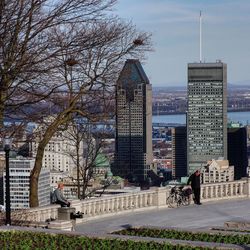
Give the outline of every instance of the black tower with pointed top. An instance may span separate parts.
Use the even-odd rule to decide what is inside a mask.
[[[130,59],[126,61],[118,79],[116,87],[116,144],[114,164],[113,163],[112,171],[114,175],[118,175],[124,178],[132,177],[135,181],[142,182],[147,179],[147,175],[152,163],[152,87],[139,61]]]

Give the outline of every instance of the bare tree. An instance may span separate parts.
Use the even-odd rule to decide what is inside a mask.
[[[83,199],[90,195],[88,194],[93,192],[93,187],[90,192],[87,190],[90,183],[90,180],[94,180],[95,177],[94,170],[99,164],[103,164],[106,159],[100,158],[102,149],[105,145],[104,139],[105,133],[105,124],[98,124],[98,133],[95,133],[93,128],[95,125],[86,120],[82,121],[78,121],[74,120],[70,125],[69,130],[68,128],[66,139],[70,141],[71,149],[69,152],[66,152],[71,158],[74,165],[76,171],[73,171],[73,175],[72,178],[76,181],[77,189],[77,195],[79,199]],[[74,177],[76,172],[76,178]],[[97,188],[100,189],[100,186]]]
[[[46,129],[38,146],[35,165],[31,175],[30,183],[31,187],[30,192],[30,203],[31,207],[38,206],[37,190],[38,186],[38,179],[41,169],[44,149],[51,138],[60,126],[67,126],[74,116],[79,115],[87,118],[92,121],[103,119],[105,115],[97,104],[100,102],[100,98],[107,98],[102,94],[110,92],[124,61],[128,57],[142,55],[144,51],[150,48],[150,38],[149,34],[137,32],[134,26],[129,23],[125,23],[117,18],[112,17],[105,20],[91,20],[83,24],[76,23],[64,26],[64,29],[55,30],[52,35],[58,44],[62,43],[61,55],[57,55],[58,65],[54,70],[54,77],[57,82],[64,83],[62,87],[58,87],[58,92],[54,92],[50,97],[50,102],[57,108],[57,114],[51,120]],[[66,40],[68,44],[74,44],[73,49],[63,49],[63,45]]]
[[[61,84],[57,81],[57,69],[61,63],[58,59],[62,54],[73,49],[76,45],[73,41],[69,41],[61,37],[59,44],[56,38],[57,31],[60,31],[65,33],[70,31],[70,26],[78,25],[82,33],[87,30],[88,26],[96,22],[106,18],[107,11],[112,7],[116,0],[62,0],[58,1],[46,0],[1,0],[0,3],[0,126],[3,127],[4,113],[8,107],[10,116],[17,107],[19,110],[21,105],[30,105],[45,99],[52,93],[60,88]],[[97,34],[92,33],[88,33],[88,45],[91,46],[96,43],[100,43]],[[86,43],[86,35],[81,42]]]

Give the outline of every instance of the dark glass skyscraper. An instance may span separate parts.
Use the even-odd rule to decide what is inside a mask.
[[[228,128],[228,156],[229,164],[234,166],[234,179],[241,179],[241,178],[246,176],[247,172],[248,161],[247,152],[247,131],[246,127],[241,127],[243,128]]]
[[[187,150],[188,172],[191,173],[207,164],[207,161],[213,159],[218,159],[218,157],[223,157],[227,160],[227,68],[226,64],[219,61],[215,63],[188,63],[188,102],[187,125]]]
[[[152,163],[152,87],[139,61],[137,60],[127,60],[121,72],[117,82],[116,95],[116,142],[115,159],[112,171],[114,175],[118,175],[122,177],[126,177],[131,176],[135,177],[138,181],[142,181],[146,180],[148,172]]]
[[[172,175],[174,179],[176,178],[180,178],[186,176],[187,176],[187,136],[186,127],[177,127],[172,129]]]

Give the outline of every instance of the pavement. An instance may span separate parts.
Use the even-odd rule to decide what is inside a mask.
[[[199,206],[194,204],[177,208],[164,208],[145,211],[137,212],[133,212],[125,214],[114,215],[106,218],[97,219],[79,224],[76,225],[75,230],[77,232],[87,234],[104,235],[117,230],[123,229],[129,226],[136,227],[140,226],[163,227],[172,227],[184,229],[207,229],[213,227],[223,227],[225,221],[250,221],[250,199],[232,199],[234,200],[229,200],[206,202]]]

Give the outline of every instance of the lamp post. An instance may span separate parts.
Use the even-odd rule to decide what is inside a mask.
[[[5,224],[7,225],[11,225],[11,212],[10,195],[10,183],[9,166],[9,154],[11,147],[11,139],[9,138],[5,138],[4,141],[4,145],[5,157],[6,165],[5,172],[6,170],[5,179],[5,194],[6,212],[6,220]]]
[[[77,153],[76,154],[76,158],[77,174],[77,196],[79,200],[81,198],[80,191],[80,166],[79,149],[79,138],[78,129],[77,131],[76,148]],[[70,77],[70,81],[67,83],[70,84],[70,88],[71,90],[74,89],[73,86],[73,67],[79,63],[74,57],[69,57],[65,62],[65,63],[69,68]],[[68,102],[70,102],[70,96]],[[67,72],[69,71],[66,68]],[[70,94],[71,96],[71,93]]]
[[[160,183],[160,187],[163,187],[164,176],[162,172],[159,173]]]

